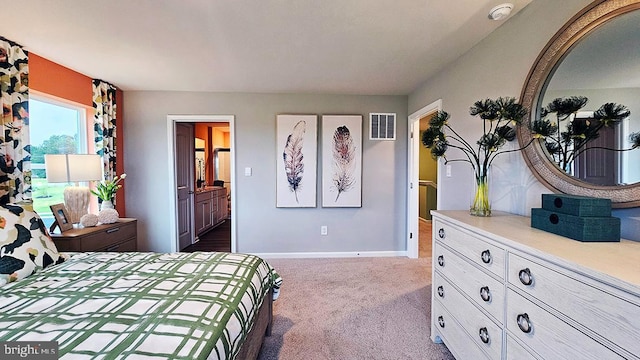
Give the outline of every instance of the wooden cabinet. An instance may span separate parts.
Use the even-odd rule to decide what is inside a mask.
[[[195,198],[195,224],[196,234],[199,234],[207,230],[212,227],[212,215],[213,211],[212,200],[212,193],[208,191],[197,192]]]
[[[214,223],[218,224],[222,222],[228,218],[228,203],[227,192],[226,188],[222,188],[215,190],[214,196],[216,207],[216,220]]]
[[[137,250],[137,220],[128,218],[120,218],[117,223],[100,225],[93,227],[71,229],[61,234],[50,234],[58,250],[62,252],[88,252],[99,251],[128,252]]]
[[[213,187],[198,191],[195,195],[195,224],[196,234],[201,234],[222,223],[228,216],[227,192],[225,187]]]
[[[433,211],[433,234],[432,341],[443,341],[457,358],[492,359],[640,359],[640,343],[636,338],[640,330],[640,243],[624,240],[619,243],[583,243],[531,228],[529,218],[497,212],[490,218],[471,217],[466,211]]]

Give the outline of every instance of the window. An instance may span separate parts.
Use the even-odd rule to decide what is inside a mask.
[[[52,223],[54,219],[48,206],[64,202],[63,189],[69,185],[65,183],[47,183],[44,161],[44,154],[77,154],[88,153],[89,145],[94,139],[88,139],[86,110],[84,106],[68,102],[63,102],[41,95],[31,94],[29,102],[31,156],[32,166],[32,185],[34,210],[40,215],[47,226]],[[88,183],[78,185],[88,186]]]

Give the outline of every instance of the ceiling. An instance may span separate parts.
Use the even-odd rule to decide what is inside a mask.
[[[375,95],[407,95],[439,70],[471,48],[504,22],[489,20],[487,12],[501,0],[165,0],[120,0],[98,1],[76,0],[24,0],[3,2],[0,35],[20,44],[30,51],[93,78],[100,78],[126,90],[220,91],[231,92],[320,93]],[[515,6],[512,16],[532,0],[510,0]],[[20,16],[7,16],[12,12]]]

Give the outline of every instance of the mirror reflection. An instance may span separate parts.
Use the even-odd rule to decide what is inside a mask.
[[[556,137],[546,141],[543,146],[549,159],[565,172],[581,181],[597,185],[619,185],[640,183],[640,148],[633,148],[632,135],[640,133],[640,11],[634,11],[617,17],[598,27],[575,44],[547,79],[537,103],[537,119],[548,119],[559,127]],[[598,118],[606,104],[610,104],[608,111],[617,110],[618,118],[604,126],[603,120]],[[553,110],[558,105],[569,108],[573,105],[581,105],[569,114],[554,112],[547,114],[549,109]]]

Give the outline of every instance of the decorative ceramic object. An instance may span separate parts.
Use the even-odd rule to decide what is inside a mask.
[[[94,214],[84,214],[80,219],[80,224],[84,227],[92,227],[96,226],[99,220],[98,221],[98,216]]]
[[[114,206],[112,201],[110,200],[103,200],[100,204],[100,208],[101,210],[108,209],[114,209]]]
[[[98,217],[98,221],[101,223],[106,224],[116,223],[119,217],[119,213],[114,209],[104,209],[99,212]]]

